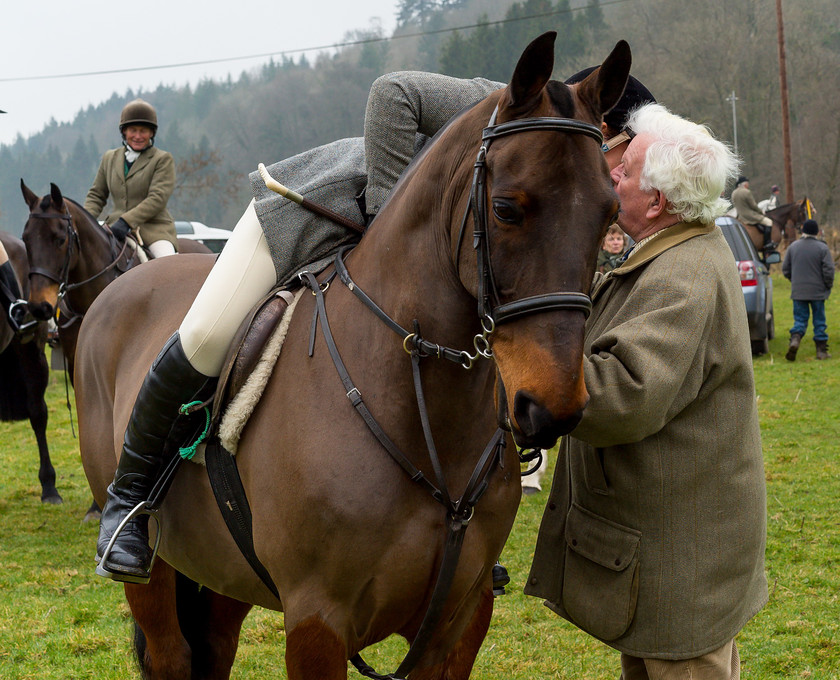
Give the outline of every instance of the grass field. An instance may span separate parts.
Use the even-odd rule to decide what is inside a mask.
[[[810,328],[795,364],[783,360],[791,317],[788,283],[776,275],[775,305],[778,336],[771,344],[771,353],[754,361],[764,447],[768,493],[767,569],[771,601],[737,637],[743,661],[742,677],[751,680],[805,678],[828,680],[840,678],[840,523],[838,516],[840,469],[837,441],[840,425],[840,344],[835,343],[833,360],[816,362]],[[50,443],[64,505],[42,506],[37,478],[37,451],[28,423],[0,423],[0,676],[3,680],[92,678],[123,679],[139,677],[130,648],[131,621],[119,586],[93,575],[93,556],[97,527],[80,521],[90,501],[65,400],[63,374],[53,373],[48,399],[50,406]],[[548,487],[541,494],[524,498],[503,559],[514,581],[505,597],[496,600],[494,620],[473,674],[474,679],[617,679],[617,654],[558,618],[536,600],[521,595]],[[237,678],[284,679],[282,615],[258,609],[247,619],[233,676]],[[406,648],[400,641],[389,641],[366,653],[366,659],[381,671],[393,671]],[[828,304],[829,333],[839,338],[840,303],[836,294]]]

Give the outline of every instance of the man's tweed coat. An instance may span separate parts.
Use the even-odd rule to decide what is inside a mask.
[[[482,99],[502,85],[481,78],[466,80],[422,72],[407,71],[389,74],[378,79],[372,87],[366,112],[365,131],[367,139],[359,138],[344,139],[310,150],[269,166],[268,171],[277,181],[307,198],[363,225],[365,219],[357,197],[365,194],[369,169],[371,185],[366,192],[369,213],[376,214],[396,181],[411,159],[418,144],[418,137],[431,136],[461,109]],[[303,268],[316,273],[327,265],[341,246],[358,240],[359,235],[309,211],[267,189],[257,171],[249,175],[256,211],[272,254],[279,284],[288,284]],[[371,155],[366,164],[365,148]]]
[[[111,212],[104,217],[106,223],[111,224],[121,217],[134,229],[138,230],[145,246],[159,240],[169,240],[177,250],[177,239],[174,221],[166,207],[175,187],[175,165],[171,154],[156,147],[145,149],[132,165],[127,175],[124,171],[125,146],[105,152],[92,186],[85,199],[84,208],[98,219],[110,196],[113,206]]]
[[[695,224],[678,224],[642,246],[623,265],[597,280],[593,292],[594,309],[586,328],[585,382],[592,398],[578,427],[561,442],[557,466],[525,592],[543,599],[557,613],[617,649],[634,656],[673,659],[692,658],[718,648],[733,638],[767,600],[764,560],[766,525],[765,480],[745,305],[731,253],[718,227]]]

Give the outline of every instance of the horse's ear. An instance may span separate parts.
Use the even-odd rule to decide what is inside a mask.
[[[526,110],[536,105],[542,91],[551,77],[554,63],[554,45],[557,33],[553,31],[549,31],[536,38],[526,48],[520,57],[508,89],[508,106],[517,109]]]
[[[27,186],[22,178],[21,178],[20,182],[22,194],[25,201],[30,208],[30,209],[36,204],[38,200],[38,196]]]
[[[56,184],[52,183],[50,185],[50,193],[52,202],[54,206],[58,209],[63,208],[63,197],[59,188]]]
[[[615,46],[613,50],[600,67],[596,69],[579,84],[577,88],[578,96],[590,105],[597,116],[601,117],[615,106],[621,98],[629,76],[632,60],[631,50],[627,41],[621,40]]]

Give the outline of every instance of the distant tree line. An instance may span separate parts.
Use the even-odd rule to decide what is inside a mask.
[[[620,37],[630,42],[634,57],[633,74],[642,80],[660,101],[676,112],[708,125],[718,137],[734,142],[733,115],[729,93],[736,91],[738,149],[757,198],[763,198],[772,183],[782,184],[783,177],[775,7],[766,0],[712,1],[692,4],[690,12],[671,0],[430,0],[401,0],[397,7],[398,27],[390,37],[376,24],[349,32],[345,38],[355,44],[311,58],[282,58],[223,82],[206,80],[195,87],[159,87],[152,91],[128,91],[80,113],[72,123],[51,123],[38,134],[0,147],[0,228],[20,234],[27,212],[18,188],[21,176],[37,193],[45,193],[51,181],[59,185],[65,195],[82,201],[91,183],[103,152],[120,144],[117,122],[122,105],[139,94],[156,106],[161,124],[156,143],[175,155],[179,180],[169,208],[177,218],[201,220],[212,226],[232,227],[250,198],[247,176],[261,162],[269,163],[334,139],[362,134],[365,103],[371,82],[384,72],[403,69],[433,70],[463,77],[481,76],[508,81],[517,58],[530,39],[547,30],[558,30],[555,77],[561,79],[604,58]],[[840,214],[837,198],[840,179],[840,131],[834,98],[840,89],[840,25],[834,0],[802,0],[784,5],[793,139],[795,197],[808,194],[816,205],[822,222],[835,220]]]

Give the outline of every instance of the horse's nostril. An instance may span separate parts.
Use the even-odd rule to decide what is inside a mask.
[[[583,413],[582,408],[564,416],[556,417],[534,396],[524,390],[520,390],[515,394],[513,412],[518,431],[517,440],[522,439],[521,444],[528,446],[538,446],[542,448],[550,448],[560,436],[569,432],[579,423]]]

